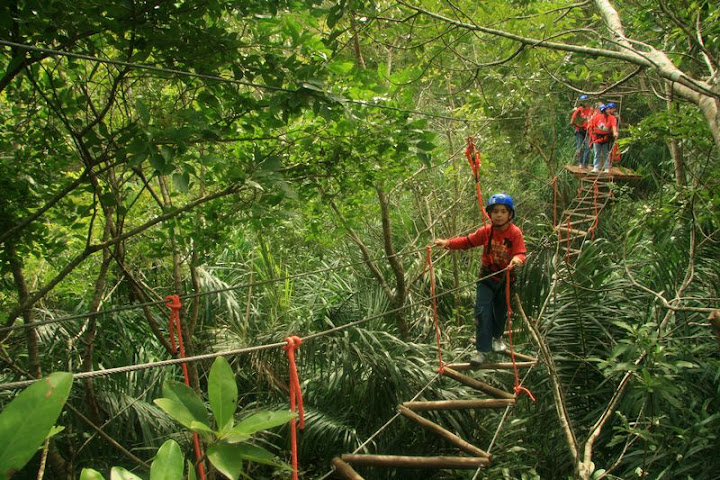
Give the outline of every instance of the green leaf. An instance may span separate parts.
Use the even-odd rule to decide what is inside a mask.
[[[121,467],[114,467],[111,469],[111,473],[110,480],[143,480],[142,478],[136,475]]]
[[[69,394],[72,384],[72,374],[63,372],[57,372],[32,384],[8,404],[0,414],[0,477],[11,476],[12,472],[20,470],[34,455],[47,436],[60,414]]]
[[[174,186],[179,192],[184,193],[188,193],[189,181],[190,181],[189,174],[186,172],[183,173],[175,172],[172,177]]]
[[[233,371],[228,361],[223,357],[218,357],[213,364],[209,375],[208,392],[211,409],[214,414],[218,430],[231,427],[238,400],[238,391]]]
[[[297,414],[288,410],[282,410],[278,411],[264,411],[256,413],[239,422],[235,428],[231,432],[235,434],[242,434],[251,435],[259,431],[262,431],[288,423],[292,419],[297,417]]]
[[[167,398],[154,399],[154,403],[175,420],[190,430],[194,422],[203,424],[195,418],[190,410],[183,404]]]
[[[159,449],[150,469],[150,480],[176,480],[182,478],[184,467],[184,457],[178,444],[173,440],[167,440]]]
[[[272,453],[261,447],[250,444],[241,444],[236,446],[236,454],[246,460],[267,465],[280,466],[282,465],[275,461],[275,457]]]
[[[209,446],[207,453],[207,457],[215,468],[224,475],[232,480],[237,480],[242,470],[243,461],[240,455],[236,445],[232,445],[221,443]]]
[[[163,385],[163,393],[164,397],[171,399],[184,405],[191,413],[196,420],[209,426],[207,410],[202,400],[196,392],[184,383],[168,380]]]
[[[189,478],[186,480],[197,480],[197,477],[195,467],[190,460],[186,461],[188,473],[187,477]]]
[[[89,468],[84,468],[81,473],[80,480],[105,480],[104,476],[99,472],[93,469]]]

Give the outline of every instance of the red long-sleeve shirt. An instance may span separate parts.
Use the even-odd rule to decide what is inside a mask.
[[[508,266],[513,257],[518,256],[524,263],[526,256],[526,249],[522,232],[518,227],[511,223],[506,230],[500,231],[490,225],[483,226],[473,233],[464,236],[460,236],[450,239],[448,249],[468,249],[483,246],[482,262],[483,270],[493,272],[501,271]],[[488,236],[492,234],[490,248],[488,248]],[[502,278],[492,277],[498,280]]]

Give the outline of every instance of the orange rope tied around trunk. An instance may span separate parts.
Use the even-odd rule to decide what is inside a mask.
[[[302,396],[295,360],[295,353],[301,343],[301,339],[296,336],[290,336],[285,339],[287,344],[284,348],[288,355],[289,363],[290,411],[297,412],[300,420],[299,425],[300,430],[304,429],[304,412]],[[296,420],[294,417],[291,421],[291,443],[293,476],[293,480],[298,480],[297,467],[297,443]]]
[[[182,306],[179,295],[169,295],[165,297],[167,301],[165,305],[170,308],[169,329],[171,346],[173,354],[177,354],[179,344],[180,357],[185,359],[186,355],[183,339],[180,318],[180,310]],[[198,433],[193,433],[193,440],[197,463],[197,467],[201,480],[206,478],[204,465],[202,461],[203,454]],[[190,382],[188,368],[186,363],[181,363],[182,367],[185,383],[189,388]],[[176,334],[177,336],[177,346],[176,343]]]
[[[480,210],[482,215],[484,226],[490,220],[489,216],[485,210],[479,179],[479,169],[481,165],[481,156],[480,152],[476,150],[473,137],[467,137],[467,145],[465,152],[466,157],[471,167],[475,181],[476,193]]]
[[[512,331],[512,310],[510,296],[510,284],[511,280],[510,269],[506,270],[505,286],[505,290],[507,313],[507,326],[509,333],[509,340],[510,350],[514,371],[514,390],[516,398],[521,393],[526,393],[534,403],[536,400],[531,391],[520,385],[518,369],[516,364],[515,353],[513,348]]]
[[[433,247],[429,245],[426,248],[426,264],[423,273],[423,278],[426,271],[429,271],[430,277],[430,286],[431,296],[433,303],[433,309],[434,325],[436,336],[436,341],[438,353],[439,365],[438,372],[443,375],[444,371],[444,364],[442,359],[441,340],[441,335],[439,326],[436,291],[434,271],[431,252]]]

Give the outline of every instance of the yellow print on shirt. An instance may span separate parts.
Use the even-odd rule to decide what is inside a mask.
[[[512,247],[512,242],[506,238],[501,241],[496,241],[494,238],[491,243],[490,256],[491,263],[501,269],[508,265],[511,259],[509,253]]]

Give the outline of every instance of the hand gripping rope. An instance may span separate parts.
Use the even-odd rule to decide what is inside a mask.
[[[432,260],[432,246],[429,244],[426,248],[426,263],[422,275],[424,278],[425,272],[429,271],[430,277],[430,286],[433,305],[434,326],[436,337],[436,341],[438,353],[439,364],[438,373],[443,374],[444,372],[444,364],[442,358],[441,342],[440,341],[441,337],[438,317],[437,302],[435,281],[434,270]]]
[[[514,371],[514,390],[516,398],[521,393],[526,393],[534,403],[536,400],[532,393],[526,388],[520,385],[518,369],[516,363],[515,355],[513,347],[512,334],[512,310],[510,296],[510,269],[507,269],[505,275],[506,275],[505,282],[505,291],[507,311],[507,326],[509,333],[509,340],[510,350]]]
[[[467,139],[467,145],[465,152],[466,157],[471,167],[475,182],[477,199],[482,216],[484,226],[490,219],[484,207],[479,179],[479,169],[481,165],[481,156],[480,152],[476,150],[473,137],[469,136]]]
[[[289,367],[290,406],[292,413],[297,411],[300,420],[299,425],[300,430],[304,429],[304,412],[302,396],[295,360],[295,353],[301,343],[301,338],[294,336],[289,336],[284,340],[288,343],[283,349],[288,353]],[[291,442],[292,456],[293,480],[298,480],[297,467],[297,443],[296,420],[294,417],[291,421]]]
[[[177,354],[176,337],[180,352],[180,357],[185,358],[186,356],[182,334],[180,319],[180,310],[182,306],[179,295],[169,295],[164,298],[168,301],[164,304],[170,309],[169,327],[170,339],[173,354]],[[201,480],[205,480],[206,478],[204,465],[202,461],[203,455],[199,437],[197,433],[193,433],[193,439],[198,471]],[[182,367],[185,384],[190,388],[190,382],[187,363],[181,363]]]

